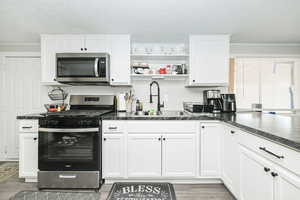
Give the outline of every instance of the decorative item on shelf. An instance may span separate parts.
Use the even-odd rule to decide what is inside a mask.
[[[53,88],[49,93],[48,91],[48,97],[53,101],[62,101],[62,103],[50,104],[45,104],[44,106],[48,112],[57,112],[66,110],[67,106],[64,102],[68,95],[68,93],[64,91],[64,90],[59,87],[55,87],[57,88]]]
[[[133,71],[133,73],[138,74],[144,74],[146,69],[147,73],[149,70],[150,69],[148,64],[146,63],[133,63],[132,67]]]

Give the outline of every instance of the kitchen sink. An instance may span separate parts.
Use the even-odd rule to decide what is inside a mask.
[[[135,114],[131,114],[132,116],[137,117],[175,117],[179,116],[177,117],[181,116],[181,117],[185,116],[189,116],[186,112],[182,111],[164,111],[159,114],[151,115],[150,115],[144,112],[139,114],[133,113]]]

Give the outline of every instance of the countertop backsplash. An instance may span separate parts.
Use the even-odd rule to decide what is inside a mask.
[[[161,102],[165,102],[165,107],[162,109],[169,110],[182,110],[183,108],[182,104],[184,101],[195,102],[203,102],[203,90],[208,89],[208,88],[185,88],[186,82],[183,80],[172,81],[162,80],[155,80],[159,82],[161,94]],[[147,81],[133,80],[132,83],[132,87],[121,87],[99,86],[80,86],[64,87],[63,89],[67,91],[70,94],[115,94],[127,92],[133,89],[136,98],[137,98],[142,102],[144,106],[144,111],[152,107],[156,108],[157,97],[153,97],[154,103],[151,105],[149,102],[150,88],[150,84],[152,80]],[[220,89],[222,93],[227,93],[227,87],[221,87],[213,89]],[[156,86],[153,86],[153,94],[157,94]],[[66,100],[67,103],[69,101],[69,97]]]

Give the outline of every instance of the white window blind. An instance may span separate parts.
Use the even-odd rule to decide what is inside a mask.
[[[253,103],[261,103],[264,109],[291,109],[299,107],[298,98],[299,82],[298,80],[300,77],[296,75],[299,74],[299,60],[295,59],[257,58],[239,58],[236,60],[235,75],[235,90],[238,108],[249,109]]]

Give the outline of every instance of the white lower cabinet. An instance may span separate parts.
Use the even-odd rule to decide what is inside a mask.
[[[103,177],[106,178],[108,177],[113,178],[120,178],[124,177],[124,172],[125,174],[124,167],[124,160],[125,156],[124,147],[124,138],[123,134],[103,134],[102,143],[102,157]]]
[[[162,172],[162,176],[167,177],[196,177],[196,151],[197,151],[196,147],[196,143],[195,134],[166,134],[162,136],[162,167],[163,171]]]
[[[294,200],[299,199],[300,193],[300,177],[296,175],[292,172],[281,167],[276,164],[269,161],[263,157],[252,151],[247,149],[248,148],[241,147],[241,160],[240,164],[241,168],[240,174],[241,172],[241,191],[240,200],[251,200],[255,199],[272,200]]]
[[[19,138],[20,147],[19,156],[19,177],[21,178],[25,178],[25,182],[29,182],[37,178],[38,164],[38,133],[20,133]]]
[[[239,131],[234,129],[230,127],[225,126],[222,135],[222,161],[223,165],[222,170],[222,178],[224,183],[237,199],[239,196],[239,191],[240,183],[239,185],[240,173],[240,167],[239,163],[240,163],[239,159],[240,159],[239,145],[238,141]]]
[[[294,200],[299,199],[300,195],[300,177],[284,169],[277,169],[276,172],[278,175],[279,176],[275,177],[275,200]]]
[[[127,165],[128,177],[161,177],[161,135],[155,134],[129,134],[128,137],[128,144]]]
[[[201,154],[200,158],[201,158],[200,166],[201,176],[206,177],[214,177],[219,178],[221,173],[221,142],[222,126],[218,123],[201,123],[200,126],[201,126],[200,149]]]
[[[274,200],[274,181],[271,172],[272,165],[264,159],[253,152],[250,151],[245,148],[241,147],[241,158],[240,163],[241,169],[240,173],[241,187],[240,199],[243,200]]]

